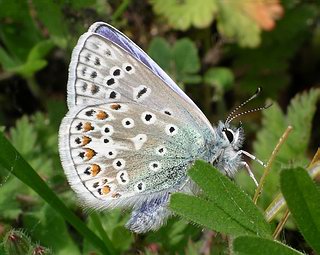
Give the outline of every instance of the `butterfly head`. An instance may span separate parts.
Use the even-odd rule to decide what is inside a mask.
[[[272,104],[261,107],[256,108],[241,112],[238,112],[241,108],[253,99],[257,97],[261,91],[259,87],[255,94],[234,109],[228,116],[225,122],[220,121],[217,127],[214,128],[215,132],[215,139],[212,145],[211,155],[214,155],[212,160],[212,164],[216,167],[222,172],[226,173],[228,176],[232,177],[239,167],[243,162],[241,158],[243,151],[240,150],[243,144],[244,138],[244,133],[241,124],[237,127],[231,125],[230,123],[234,120],[241,116],[254,112],[263,110],[268,108]]]
[[[214,129],[215,133],[215,137],[214,142],[211,147],[211,155],[213,155],[211,162],[216,168],[230,177],[232,177],[239,168],[239,165],[241,161],[241,154],[238,152],[242,146],[244,139],[244,134],[243,129],[240,124],[238,127],[220,121]]]
[[[238,149],[242,146],[244,139],[244,132],[240,122],[238,127],[237,127],[227,124],[220,122],[218,126],[218,131],[217,129],[218,134],[220,137],[220,139],[224,140],[224,146],[227,147],[231,147],[235,150],[240,150]]]

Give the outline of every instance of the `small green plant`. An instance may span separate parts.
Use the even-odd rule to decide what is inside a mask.
[[[197,161],[189,171],[189,175],[194,182],[200,187],[203,192],[203,197],[198,197],[182,194],[173,194],[171,199],[170,208],[176,213],[182,217],[213,230],[230,235],[234,239],[233,243],[233,247],[235,254],[303,254],[298,251],[291,248],[284,244],[272,239],[271,232],[271,227],[264,218],[262,213],[245,193],[235,185],[232,181],[210,165],[201,161]],[[307,242],[317,252],[319,252],[320,228],[320,221],[318,216],[320,212],[320,193],[304,168],[284,170],[281,175],[281,189],[285,197],[291,212]]]
[[[2,245],[4,250],[5,255],[51,255],[53,254],[50,249],[44,247],[37,244],[32,243],[30,237],[25,234],[22,230],[10,229],[6,234],[3,239]]]

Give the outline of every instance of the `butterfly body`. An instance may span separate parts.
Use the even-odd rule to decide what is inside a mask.
[[[187,176],[187,171],[196,159],[201,159],[211,163],[227,175],[232,176],[241,164],[241,155],[238,151],[242,143],[243,137],[242,131],[221,123],[214,128],[199,109],[169,77],[137,46],[117,30],[104,23],[95,23],[79,40],[73,54],[69,70],[68,93],[68,103],[69,111],[61,124],[59,134],[59,148],[62,164],[70,184],[84,204],[90,208],[107,209],[118,207],[132,207],[133,211],[127,227],[133,231],[140,233],[158,229],[170,214],[167,206],[171,194],[179,191],[191,194],[196,188]]]

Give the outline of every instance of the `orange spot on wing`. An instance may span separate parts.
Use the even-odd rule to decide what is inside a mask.
[[[94,178],[97,174],[99,174],[99,173],[101,170],[100,166],[96,164],[93,164],[91,167],[91,173]]]
[[[106,195],[107,194],[111,191],[111,190],[110,186],[107,185],[103,187],[102,190],[102,194]]]
[[[90,137],[84,136],[82,138],[82,146],[84,146],[91,142],[92,139]]]
[[[93,150],[89,148],[86,148],[85,151],[85,155],[88,160],[92,159],[97,153]]]
[[[117,193],[112,193],[111,197],[113,198],[117,198],[121,197],[121,194]]]
[[[109,115],[105,112],[100,110],[97,114],[96,117],[100,120],[104,120],[104,119],[108,118]]]
[[[121,107],[121,105],[116,103],[115,104],[111,104],[110,108],[111,106],[111,109],[115,110],[119,110]]]
[[[94,128],[90,122],[86,122],[83,127],[83,130],[86,132],[94,130]]]

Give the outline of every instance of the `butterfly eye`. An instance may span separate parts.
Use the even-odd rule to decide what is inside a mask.
[[[224,128],[222,131],[224,132],[230,144],[231,143],[234,141],[234,135],[232,131],[230,129]]]

